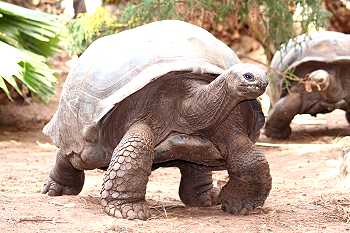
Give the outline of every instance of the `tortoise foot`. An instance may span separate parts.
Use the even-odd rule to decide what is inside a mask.
[[[246,198],[242,199],[244,198],[235,197],[234,199],[222,201],[222,205],[221,207],[224,212],[227,212],[236,215],[246,215],[248,214],[257,207],[262,206],[264,202],[262,201],[252,199],[250,200]]]
[[[187,200],[185,204],[189,206],[203,207],[207,207],[214,206],[220,204],[219,197],[220,190],[217,188],[213,187],[213,188],[209,190],[199,194],[190,200]]]
[[[291,134],[291,130],[290,126],[287,127],[282,129],[270,127],[266,126],[264,130],[264,134],[268,137],[275,139],[285,139],[289,138]]]
[[[221,207],[223,211],[236,215],[245,215],[249,214],[252,210],[263,205],[267,197],[268,193],[265,195],[252,192],[250,192],[247,190],[234,190],[229,186],[231,185],[226,185],[222,190],[219,196],[219,200],[220,200],[222,205]]]
[[[81,187],[76,187],[64,185],[60,184],[54,180],[53,180],[50,176],[44,184],[42,192],[43,194],[47,194],[46,193],[50,196],[72,195],[78,195],[82,189],[82,185]]]
[[[133,203],[128,203],[120,204],[120,202],[116,201],[112,201],[108,203],[103,199],[102,199],[101,203],[104,207],[104,210],[108,215],[119,218],[123,218],[132,220],[133,219],[147,220],[151,215],[150,210],[147,203],[144,201],[137,202]]]

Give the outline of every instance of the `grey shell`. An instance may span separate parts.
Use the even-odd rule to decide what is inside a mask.
[[[317,61],[329,63],[340,61],[350,61],[350,35],[338,32],[328,31],[322,32],[315,32],[308,35],[304,34],[290,40],[287,44],[282,46],[280,50],[275,53],[271,62],[272,71],[270,75],[270,83],[268,89],[270,100],[272,106],[276,103],[281,96],[282,92],[283,77],[283,73],[292,69],[303,63],[311,61]]]
[[[54,143],[66,154],[73,152],[80,153],[84,143],[82,133],[84,127],[97,124],[102,117],[121,101],[163,75],[172,71],[190,71],[196,73],[208,73],[219,74],[240,61],[233,51],[207,31],[197,26],[177,20],[165,20],[152,23],[98,39],[88,47],[71,70],[64,84],[58,108],[52,119],[43,129],[44,134],[50,136]]]

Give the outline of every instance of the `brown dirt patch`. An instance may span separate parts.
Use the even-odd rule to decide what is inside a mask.
[[[333,113],[319,117],[312,122],[321,122],[317,125],[303,124],[294,124],[294,131],[290,141],[272,141],[262,136],[260,142],[274,144],[274,146],[259,146],[265,153],[269,161],[273,178],[273,187],[270,195],[264,207],[247,216],[232,216],[221,211],[219,207],[205,208],[192,208],[183,206],[178,196],[177,191],[180,175],[177,169],[173,168],[159,169],[152,173],[147,192],[147,198],[152,208],[153,218],[147,221],[131,221],[113,218],[104,214],[98,202],[99,191],[104,173],[100,171],[88,171],[84,188],[79,196],[50,197],[40,194],[42,185],[54,163],[56,149],[39,131],[19,132],[12,129],[0,129],[0,226],[1,232],[200,232],[204,233],[217,232],[348,232],[350,228],[348,222],[349,192],[334,177],[336,173],[336,168],[341,151],[334,146],[333,141],[343,135],[349,134],[349,128],[341,110]],[[226,178],[226,172],[215,172],[215,181],[222,180]]]

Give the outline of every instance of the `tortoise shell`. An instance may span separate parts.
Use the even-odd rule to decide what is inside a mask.
[[[165,20],[152,23],[101,38],[92,43],[80,57],[69,73],[63,87],[58,109],[51,120],[43,129],[44,134],[50,136],[54,143],[66,154],[73,152],[80,153],[83,145],[83,129],[96,124],[112,109],[117,109],[119,103],[126,98],[144,87],[151,82],[172,71],[187,71],[197,73],[206,73],[219,74],[233,65],[240,62],[234,51],[204,29],[188,23],[176,20]]]

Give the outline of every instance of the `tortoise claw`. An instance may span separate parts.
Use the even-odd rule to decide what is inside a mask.
[[[80,193],[81,189],[79,188],[67,186],[62,185],[58,183],[50,177],[49,177],[45,183],[44,182],[42,193],[45,194],[47,193],[50,196],[72,195],[76,195]]]

